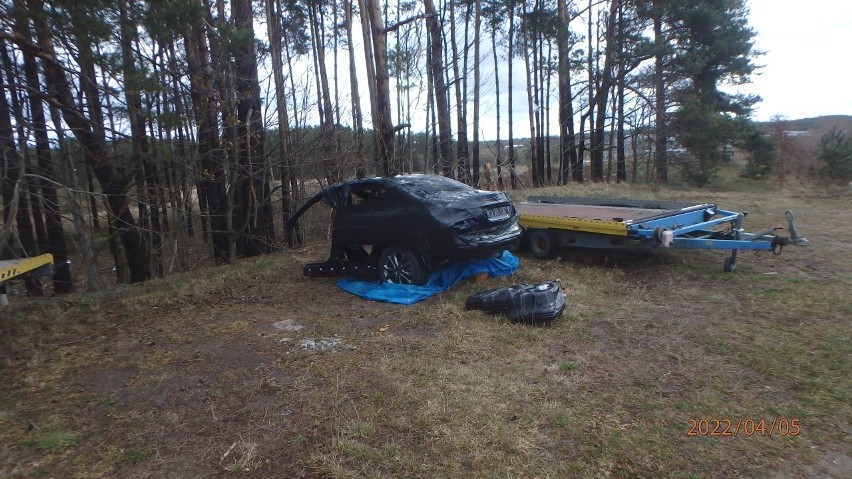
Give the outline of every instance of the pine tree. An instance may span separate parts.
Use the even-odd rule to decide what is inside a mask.
[[[847,136],[845,132],[841,131],[836,128],[832,128],[830,132],[821,137],[818,152],[818,158],[824,165],[821,171],[822,175],[831,179],[847,182],[852,180],[852,137]]]
[[[691,159],[683,163],[685,178],[699,187],[712,180],[721,162],[726,159],[725,147],[733,142],[739,134],[736,119],[749,116],[751,106],[757,101],[757,97],[729,93],[718,88],[725,82],[739,84],[747,82],[755,67],[752,61],[754,31],[747,25],[747,11],[744,0],[704,0],[699,2],[678,0],[668,2],[668,21],[675,37],[668,42],[674,51],[670,66],[674,75],[673,89],[670,94],[677,107],[671,116],[671,128],[679,143],[689,152]]]

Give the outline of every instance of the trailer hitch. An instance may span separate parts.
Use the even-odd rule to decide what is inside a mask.
[[[797,245],[802,246],[809,246],[809,241],[801,235],[795,223],[794,213],[788,209],[785,213],[786,218],[789,224],[789,229],[792,241],[796,242]]]
[[[809,241],[801,235],[795,223],[794,213],[788,209],[785,213],[788,224],[788,229],[790,232],[790,237],[775,235],[773,233],[778,230],[785,229],[781,226],[774,226],[755,234],[748,234],[743,232],[742,225],[742,218],[748,214],[746,211],[739,214],[732,225],[731,232],[739,240],[743,234],[745,241],[767,241],[771,240],[771,251],[776,255],[780,255],[783,247],[793,242],[799,246],[809,246]],[[733,272],[736,266],[737,250],[733,249],[730,256],[725,258],[723,269],[726,272]]]
[[[788,210],[784,213],[788,221],[788,229],[790,232],[790,238],[782,236],[776,236],[772,237],[772,251],[779,255],[781,247],[786,246],[792,241],[801,246],[808,246],[809,242],[806,238],[802,237],[795,223],[795,219],[792,211]],[[751,235],[751,241],[761,240],[778,230],[785,229],[781,226],[774,226],[755,234]]]
[[[772,241],[772,252],[776,255],[780,255],[782,248],[793,242],[799,246],[808,246],[810,241],[803,237],[796,226],[793,212],[788,209],[785,213],[786,218],[788,221],[788,229],[790,232],[790,237],[776,236]]]
[[[781,254],[783,247],[788,245],[790,242],[789,238],[785,236],[776,236],[772,239],[771,246],[771,250],[773,254],[777,256]]]

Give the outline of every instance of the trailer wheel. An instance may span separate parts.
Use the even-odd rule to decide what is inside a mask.
[[[736,262],[734,258],[732,257],[726,257],[723,264],[723,271],[727,273],[730,273],[735,271],[736,267]]]
[[[406,284],[423,285],[427,279],[426,268],[418,255],[405,248],[391,246],[384,249],[381,254],[378,264],[379,275],[382,282],[401,284]]]
[[[541,259],[545,259],[551,257],[558,251],[559,247],[558,239],[555,233],[547,229],[534,229],[529,232],[529,248],[534,257]]]

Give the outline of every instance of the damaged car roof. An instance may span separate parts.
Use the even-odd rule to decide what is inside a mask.
[[[412,194],[424,199],[434,199],[438,198],[453,199],[459,199],[472,194],[476,194],[477,190],[453,179],[436,175],[412,174],[389,177],[376,177],[348,180],[330,185],[320,191],[302,205],[288,220],[286,227],[293,227],[300,217],[315,204],[322,201],[332,208],[336,209],[351,205],[352,193],[361,198],[377,197],[389,189],[399,187]]]

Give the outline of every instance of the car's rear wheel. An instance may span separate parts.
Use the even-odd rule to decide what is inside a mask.
[[[408,284],[421,285],[425,283],[427,279],[426,269],[419,256],[408,249],[399,247],[390,246],[383,251],[379,259],[378,266],[380,277],[382,282],[386,282],[400,284]]]
[[[527,248],[528,244],[528,234],[526,230],[522,229],[521,233],[518,237],[508,248],[511,253],[518,253],[522,252]]]

